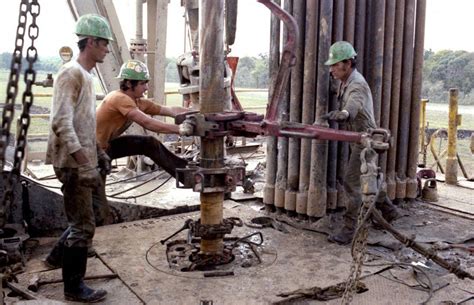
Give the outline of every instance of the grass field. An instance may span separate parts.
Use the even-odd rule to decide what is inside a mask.
[[[446,128],[448,125],[448,104],[427,104],[427,121],[430,128]],[[237,95],[244,108],[249,107],[263,107],[261,108],[248,110],[252,112],[264,113],[267,100],[267,92],[238,92]],[[458,140],[458,147],[459,153],[465,164],[469,172],[474,176],[474,158],[470,151],[468,138],[463,140]],[[474,106],[460,106],[458,111],[462,116],[462,125],[458,127],[464,129],[474,130]],[[29,134],[46,134],[48,131],[48,119],[33,119],[30,127]],[[50,108],[51,102],[51,97],[34,97],[34,106],[42,108],[35,108],[39,111],[46,111]],[[8,71],[0,71],[0,103],[5,102],[6,92],[6,87],[8,79]],[[166,104],[172,106],[182,105],[182,97],[178,94],[167,95]],[[52,94],[52,88],[46,88],[35,86],[33,89],[35,94]],[[20,79],[19,93],[16,100],[16,104],[21,105],[21,97],[24,87],[23,79]],[[176,91],[179,84],[171,83],[166,83],[166,91]],[[46,78],[46,73],[38,73],[36,80],[40,81]],[[96,81],[96,90],[99,94],[101,90],[100,84]],[[444,149],[446,141],[441,141],[440,152]],[[428,164],[434,162],[430,153],[428,159]],[[16,124],[12,124],[12,133],[15,134]],[[17,118],[21,110],[17,108],[15,112]],[[167,122],[172,122],[172,119],[168,119]]]

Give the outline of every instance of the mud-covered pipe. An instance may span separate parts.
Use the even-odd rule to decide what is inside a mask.
[[[302,123],[311,125],[314,121],[315,105],[315,82],[316,78],[317,42],[318,37],[317,33],[319,8],[319,1],[308,1],[306,9],[305,44],[303,80],[302,113]],[[304,218],[307,213],[307,207],[309,180],[311,160],[311,139],[301,139],[300,170],[299,189],[296,202],[296,211],[300,218]]]
[[[415,199],[417,196],[417,183],[416,174],[418,162],[419,150],[420,111],[420,106],[422,83],[422,74],[424,51],[425,18],[426,14],[426,0],[417,0],[416,7],[415,35],[413,75],[411,115],[409,134],[409,145],[407,173],[408,177],[406,192],[406,197],[410,199]]]
[[[372,66],[372,58],[374,51],[374,45],[375,43],[373,39],[375,35],[375,14],[376,16],[375,7],[375,1],[370,1],[370,0],[366,2],[366,10],[365,33],[364,53],[363,62],[363,73],[369,85],[371,82],[372,73],[371,75]],[[363,56],[358,56],[359,59]]]
[[[354,45],[355,37],[355,29],[356,7],[356,1],[345,1],[344,16],[344,23],[343,40],[347,41]]]
[[[277,167],[277,138],[272,136],[267,137],[266,158],[266,172],[265,177],[266,181],[263,193],[263,202],[269,210],[274,204],[275,183]],[[273,85],[278,73],[280,54],[280,21],[277,16],[271,14],[270,40],[269,61],[269,74],[271,80],[269,86],[269,94],[273,93]],[[281,1],[279,0],[274,1],[277,5],[281,5]],[[269,96],[268,101],[272,101],[271,96]]]
[[[393,60],[394,38],[395,15],[396,9],[396,1],[386,1],[385,18],[384,41],[383,79],[381,112],[380,127],[389,130],[391,97],[392,82]],[[387,159],[387,153],[383,153],[379,158],[379,165],[382,171],[386,174],[387,168],[386,169]]]
[[[226,93],[224,86],[224,44],[223,40],[224,28],[224,0],[216,0],[214,1],[202,1],[201,14],[201,19],[200,78],[200,102],[201,106],[200,111],[203,113],[224,112],[224,101]],[[201,224],[210,225],[221,224],[223,220],[223,206],[224,192],[214,192],[212,193],[201,193],[200,197],[201,203]],[[205,137],[201,137],[201,153],[200,166],[203,168],[220,168],[224,167],[224,141],[223,137],[218,137],[214,139],[209,139]],[[201,241],[201,252],[208,255],[222,254],[223,250],[223,239],[203,239]]]
[[[283,212],[285,205],[285,194],[287,186],[288,162],[288,138],[284,137],[279,137],[277,147],[278,154],[277,161],[277,169],[275,187],[275,206],[279,212]],[[280,122],[284,122],[289,120],[289,109],[290,83],[288,83],[285,92],[283,100],[279,103],[277,111],[277,117]],[[285,11],[292,15],[293,5],[293,0],[289,1],[284,1],[284,7]],[[283,29],[284,44],[288,41],[288,32],[285,26]]]
[[[336,141],[329,141],[328,144],[327,179],[327,209],[336,209],[338,201],[337,198],[338,194],[337,187],[337,179],[338,149],[339,143]],[[343,0],[335,0],[334,3],[333,22],[332,33],[332,42],[340,41],[343,40],[345,18],[344,9],[345,9]],[[338,110],[340,106],[337,99],[337,92],[340,81],[336,80],[331,80],[330,83],[329,102],[328,111]],[[330,128],[338,129],[338,124],[334,121],[330,121],[329,124]]]
[[[296,122],[301,123],[302,92],[303,82],[304,46],[305,43],[303,39],[299,39],[296,48],[296,63],[291,72],[290,85],[291,89],[290,100],[290,122]],[[287,189],[285,193],[285,209],[290,216],[296,212],[296,197],[299,185],[300,151],[300,144],[301,140],[297,138],[289,138],[288,161],[288,181]],[[305,32],[305,15],[306,5],[305,1],[295,1],[293,4],[293,17],[295,18],[300,35],[304,38]]]
[[[355,35],[354,46],[358,55],[357,56],[357,68],[360,73],[364,74],[364,66],[365,44],[366,22],[367,21],[366,10],[367,5],[366,0],[358,0],[356,6],[355,30]]]
[[[379,0],[374,2],[373,18],[374,22],[373,35],[369,38],[372,40],[372,44],[367,44],[366,46],[371,49],[369,53],[371,54],[369,73],[370,73],[369,84],[372,92],[374,115],[376,121],[376,125],[380,126],[382,95],[382,87],[384,56],[385,12],[385,0]]]
[[[398,137],[398,123],[399,117],[400,95],[401,75],[403,48],[404,14],[405,12],[405,0],[396,1],[395,24],[394,43],[393,54],[391,99],[390,112],[390,130],[392,135],[393,143],[397,143]],[[389,198],[393,200],[396,196],[396,173],[395,173],[397,153],[397,145],[391,145],[388,152],[387,163],[387,191]]]
[[[411,109],[411,105],[413,72],[413,66],[414,52],[413,48],[414,30],[414,21],[416,4],[415,0],[407,0],[405,7],[405,16],[404,35],[403,50],[402,69],[400,106],[400,110],[397,147],[397,163],[396,167],[397,175],[396,199],[402,199],[406,198],[406,189],[407,177],[406,173],[407,169],[408,147],[409,139],[409,131],[411,115],[410,111],[405,111]]]
[[[331,44],[332,30],[332,25],[333,5],[332,1],[322,1],[320,4],[320,14],[318,46],[318,61],[317,68],[318,72],[316,90],[316,102],[315,121],[319,124],[323,124],[321,117],[328,112],[328,108],[329,98],[328,94],[329,88],[329,69],[324,64],[329,55],[329,49]],[[311,217],[321,217],[325,215],[327,194],[326,184],[327,174],[327,158],[328,146],[327,141],[321,140],[314,140],[312,143],[312,155],[311,160],[310,183],[308,195],[307,215]]]
[[[457,128],[459,120],[458,119],[458,98],[459,90],[456,88],[451,88],[449,91],[449,112],[448,135],[448,143],[447,152],[446,167],[445,178],[447,184],[457,184]]]
[[[332,38],[332,42],[343,40],[344,32],[344,25],[345,19],[344,21],[345,16],[344,12],[345,6],[345,1],[343,0],[334,0],[333,11],[333,20],[332,35],[331,33]]]

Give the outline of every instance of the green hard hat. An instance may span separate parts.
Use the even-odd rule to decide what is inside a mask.
[[[350,59],[355,57],[357,54],[354,49],[352,45],[348,42],[344,41],[338,41],[331,46],[329,50],[329,58],[325,63],[325,65],[332,65],[344,60]]]
[[[81,16],[78,20],[76,24],[75,34],[79,36],[88,36],[102,38],[110,41],[114,40],[110,26],[107,20],[103,17],[99,15],[93,14],[88,14]]]
[[[150,80],[148,69],[146,65],[140,61],[136,60],[128,60],[127,62],[122,65],[119,73],[120,74],[116,77],[120,79],[137,80],[146,80],[146,81]]]

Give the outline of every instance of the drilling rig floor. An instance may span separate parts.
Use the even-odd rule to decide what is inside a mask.
[[[227,264],[196,268],[191,255],[199,250],[196,241],[189,238],[185,229],[164,243],[160,242],[180,229],[187,220],[199,218],[198,211],[97,227],[94,239],[95,257],[89,258],[86,281],[94,289],[102,288],[109,292],[104,304],[340,304],[342,292],[339,284],[345,282],[352,263],[351,246],[340,246],[327,242],[328,217],[311,224],[306,221],[298,221],[285,215],[267,212],[259,200],[240,202],[226,200],[224,204],[224,217],[239,217],[244,225],[236,228],[225,239],[226,248],[230,249],[231,262]],[[352,304],[418,304],[428,300],[427,304],[473,304],[473,281],[469,279],[461,280],[400,243],[385,231],[370,228],[367,255],[361,276],[366,291],[354,295]],[[472,190],[458,187],[455,191],[458,196],[452,200],[442,195],[454,190],[440,189],[440,200],[445,206],[416,201],[399,206],[404,216],[396,220],[393,225],[406,235],[416,235],[416,241],[435,250],[445,259],[457,262],[470,273],[474,273],[474,207],[472,201]],[[26,271],[17,275],[18,282],[13,285],[21,293],[13,293],[11,287],[5,289],[7,304],[64,304],[61,269],[49,270],[42,262],[56,238],[35,238],[28,243]],[[464,209],[449,210],[449,202],[455,205],[464,204]],[[176,198],[174,190],[166,196]]]

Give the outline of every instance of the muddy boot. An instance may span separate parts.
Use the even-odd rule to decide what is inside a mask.
[[[388,197],[386,196],[382,202],[376,202],[376,207],[381,213],[383,217],[386,221],[390,223],[395,220],[401,217],[402,216],[396,207]]]
[[[64,247],[64,252],[62,273],[64,284],[64,294],[67,301],[90,303],[98,302],[106,298],[107,292],[101,289],[96,290],[92,289],[85,284],[83,280],[86,272],[87,262],[87,257],[88,247]]]
[[[355,219],[348,218],[346,215],[344,218],[344,224],[342,228],[336,233],[331,233],[328,237],[328,241],[331,242],[336,243],[340,245],[346,245],[351,243],[354,236],[356,223]]]
[[[69,226],[62,234],[56,243],[51,251],[47,256],[44,262],[45,265],[49,268],[54,269],[61,268],[63,259],[64,244],[71,230]]]
[[[87,257],[94,257],[98,254],[97,253],[94,247],[92,246],[90,246],[89,248],[88,246]]]

